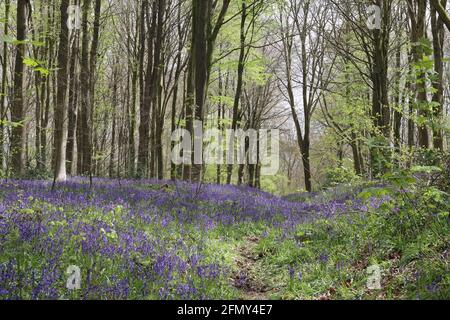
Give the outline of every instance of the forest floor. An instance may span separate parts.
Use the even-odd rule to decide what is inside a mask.
[[[379,186],[345,186],[310,195],[297,195],[281,198],[252,188],[210,185],[199,186],[181,182],[94,179],[93,189],[85,179],[73,179],[52,190],[50,181],[16,181],[0,182],[0,299],[234,299],[255,300],[280,299],[450,299],[449,245],[450,241],[449,200],[435,189],[411,191],[406,202],[399,194]],[[80,289],[67,288],[69,266],[80,268]],[[379,282],[380,288],[370,286]]]
[[[257,237],[246,237],[241,245],[237,248],[236,263],[236,270],[233,275],[233,281],[234,285],[239,291],[240,298],[243,300],[266,300],[270,297],[269,293],[274,292],[274,288],[271,288],[270,284],[264,283],[264,279],[259,278],[260,271],[258,269],[258,262],[263,257],[262,254],[257,252],[257,245],[261,239]]]

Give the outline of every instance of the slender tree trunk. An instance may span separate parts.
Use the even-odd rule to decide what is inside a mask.
[[[245,165],[246,164],[239,164],[238,173],[238,185],[240,186],[244,184]],[[246,138],[244,149],[245,147],[245,154],[248,155],[249,148],[249,140],[248,142]],[[248,156],[247,157],[243,157],[248,159]]]
[[[245,43],[246,39],[245,32],[245,27],[247,15],[246,11],[247,9],[247,5],[245,1],[242,1],[241,15],[240,36],[240,50],[238,63],[237,78],[237,83],[235,93],[233,108],[232,128],[233,134],[230,139],[228,148],[231,148],[232,151],[234,147],[235,138],[234,134],[237,129],[238,125],[239,115],[239,108],[242,92],[244,71],[245,69]],[[228,163],[227,170],[227,184],[231,184],[232,177],[233,171],[233,165]],[[239,172],[242,174],[242,171]]]
[[[92,177],[92,158],[94,155],[93,143],[92,139],[93,135],[92,132],[95,131],[96,127],[94,124],[95,96],[97,59],[98,53],[100,30],[100,22],[101,8],[102,0],[95,0],[94,11],[93,33],[90,53],[89,68],[89,98],[88,96],[89,102],[88,101],[89,109],[88,108],[89,115],[89,120],[87,130],[89,131],[88,136],[89,140],[87,145],[88,147],[83,154],[85,158],[86,172],[89,172],[90,177]]]
[[[399,48],[396,54],[396,69],[400,71],[397,72],[397,76],[399,83],[398,88],[398,92],[396,95],[396,107],[394,111],[394,141],[395,153],[400,156],[401,152],[402,143],[401,134],[401,128],[403,112],[402,96],[401,83],[400,85],[401,75],[400,69],[401,67],[401,48]]]
[[[40,140],[41,146],[41,156],[42,158],[41,161],[44,168],[47,164],[47,130],[50,118],[51,91],[50,84],[50,79],[48,76],[45,82],[45,109],[43,112],[41,124],[41,136]],[[53,61],[53,52],[52,48],[53,44],[51,43],[49,46],[49,65],[52,65]]]
[[[421,42],[426,36],[426,25],[425,20],[426,18],[427,0],[416,0],[416,12],[410,9],[414,7],[413,3],[409,6],[410,10],[411,26],[411,41],[414,45],[413,50],[413,63],[417,65],[422,62],[424,55],[424,51]],[[416,86],[417,96],[416,107],[418,110],[418,115],[421,120],[417,127],[418,127],[418,142],[420,147],[428,149],[429,147],[429,134],[427,126],[425,122],[427,121],[429,115],[427,110],[428,106],[427,90],[426,85],[426,72],[423,70],[419,70],[416,81]],[[410,0],[411,4],[412,0]]]
[[[449,31],[450,31],[450,16],[446,10],[446,2],[443,2],[443,0],[440,4],[440,0],[431,0],[431,3],[432,5],[439,15],[439,16],[443,23],[445,23],[446,26]]]
[[[52,84],[51,85],[52,104],[51,105],[53,108],[53,112],[57,103],[57,76],[53,76],[51,80]],[[51,160],[52,158],[51,167],[52,169],[56,167],[56,158],[55,147],[54,149],[55,144],[54,140],[55,138],[55,134],[52,134],[51,145]],[[57,40],[55,43],[54,47],[55,53],[55,63],[54,61],[55,68],[57,68],[58,60],[57,62],[58,53],[58,49],[59,49]],[[55,25],[56,31],[60,27]],[[53,130],[55,130],[54,125],[54,120],[53,123]],[[53,120],[54,118],[54,111],[53,113]],[[55,11],[57,11],[56,9],[55,7]],[[55,6],[56,8],[56,3]]]
[[[192,135],[194,131],[193,126],[194,111],[193,107],[194,103],[194,86],[193,77],[194,79],[193,70],[193,59],[192,52],[190,52],[188,72],[186,79],[186,94],[184,104],[185,111],[186,129]],[[183,180],[187,181],[191,181],[192,169],[192,165],[185,163],[183,167]],[[191,141],[191,148],[193,145]],[[186,150],[183,152],[187,152]]]
[[[35,120],[34,118],[35,126],[35,152],[36,170],[43,170],[42,160],[41,139],[41,124],[42,118],[43,106],[45,102],[42,98],[44,95],[45,86],[42,84],[45,83],[45,77],[40,72],[34,71],[34,88],[36,96],[35,97]],[[40,34],[45,34],[45,19],[43,15],[44,11],[44,3],[40,2],[39,11],[40,15],[39,17],[39,21],[44,21],[41,23],[35,24],[30,17],[30,26],[32,38],[33,41],[37,41]],[[41,47],[33,46],[32,51],[35,58],[42,61],[46,59],[47,54],[45,46]]]
[[[144,100],[145,94],[145,62],[146,40],[146,19],[148,3],[148,0],[143,0],[140,11],[139,26],[139,42],[140,46],[139,53],[139,106],[140,104],[139,112],[140,118],[138,132],[138,140],[137,145],[138,149],[137,160],[137,176],[142,176],[146,169],[146,162],[147,156],[142,149],[144,148],[145,127],[142,122],[148,122],[148,115],[144,113],[146,109]]]
[[[16,124],[11,131],[11,145],[12,167],[12,172],[14,176],[23,176],[25,169],[25,143],[26,127],[24,111],[24,98],[23,94],[24,86],[24,67],[23,60],[25,56],[25,44],[21,42],[16,45],[16,54],[14,72],[14,78],[13,99],[11,107],[11,121]],[[27,0],[18,0],[17,5],[17,40],[22,41],[26,40],[27,32],[26,22]]]
[[[116,114],[115,105],[113,105],[112,124],[112,128],[111,149],[110,155],[109,170],[109,176],[112,180],[117,174],[117,172],[115,172],[116,158],[116,125],[117,127],[116,120]]]
[[[208,86],[215,44],[219,32],[224,23],[224,19],[231,0],[222,0],[222,5],[214,26],[212,23],[213,8],[218,2],[211,0],[192,0],[192,21],[191,64],[192,79],[194,86],[192,93],[192,102],[195,102],[195,112],[193,112],[193,118],[203,125]],[[193,153],[193,165],[189,168],[191,180],[197,182],[201,182],[203,171],[203,164],[198,163],[203,161],[203,157],[202,150],[196,150],[201,153],[196,156]],[[193,125],[187,121],[188,125],[188,129],[193,139],[193,146],[201,146],[203,142],[202,137],[195,135]]]
[[[208,76],[208,64],[206,63],[208,59],[208,28],[210,23],[210,19],[212,0],[193,0],[193,25],[192,36],[193,62],[194,68],[193,68],[195,88],[195,112],[194,116],[195,120],[203,123],[204,111],[206,100],[206,95]],[[200,182],[203,166],[199,163],[195,163],[195,156],[192,168],[192,172],[191,179],[195,182]],[[194,146],[202,144],[201,137],[199,137],[194,134]]]
[[[415,114],[414,104],[415,102],[415,98],[414,94],[411,94],[409,98],[408,107],[408,147],[411,152],[415,146],[415,134],[416,128],[414,120]],[[409,71],[409,78],[413,78],[414,74],[414,72],[412,52],[411,53],[409,59],[410,70]],[[416,87],[413,81],[409,80],[407,83],[407,87],[410,92],[415,92],[415,87]]]
[[[147,0],[144,0],[142,4],[141,21],[141,41],[145,42],[145,20],[147,23],[147,31],[149,34],[147,40],[147,66],[144,80],[143,73],[141,76],[141,81],[144,81],[141,86],[143,93],[141,104],[140,113],[139,137],[138,160],[138,173],[140,177],[148,177],[149,160],[150,120],[150,115],[151,109],[153,88],[152,83],[153,59],[154,28],[157,17],[156,10],[152,10],[152,18],[149,17],[149,5]],[[143,59],[142,61],[142,73],[143,71]]]
[[[111,104],[113,109],[112,112],[112,127],[111,131],[112,133],[111,144],[111,148],[109,168],[109,176],[112,180],[117,174],[115,171],[116,158],[116,154],[121,154],[116,152],[116,130],[117,122],[116,118],[118,100],[118,69],[119,60],[116,58],[115,62],[113,74],[112,95],[112,99]]]
[[[382,10],[382,28],[373,30],[373,51],[372,83],[373,87],[372,92],[372,115],[374,123],[374,127],[381,133],[382,139],[377,138],[376,144],[381,146],[372,147],[370,151],[371,155],[372,171],[373,177],[377,177],[386,172],[390,152],[388,151],[390,138],[391,134],[389,97],[388,94],[388,70],[389,66],[388,62],[389,46],[390,39],[389,35],[391,8],[390,0],[377,0],[376,3]]]
[[[432,5],[431,16],[431,23],[433,36],[434,62],[435,78],[433,82],[434,93],[432,101],[434,102],[434,116],[435,122],[433,130],[433,145],[436,150],[444,151],[444,145],[442,129],[444,109],[444,60],[443,62],[444,55],[443,51],[445,34],[444,25],[442,18],[438,14],[435,8]],[[445,8],[448,0],[441,0],[441,4]]]
[[[54,181],[64,181],[67,179],[66,170],[66,138],[65,121],[67,109],[66,102],[66,95],[68,83],[68,77],[67,66],[69,51],[69,31],[67,25],[68,16],[67,12],[70,1],[68,0],[62,0],[60,9],[61,19],[58,55],[58,66],[57,81],[58,85],[57,98],[57,102],[55,108],[55,114],[54,118],[55,124],[55,139],[54,137],[55,158]]]
[[[180,77],[182,69],[182,61],[183,41],[182,36],[181,13],[181,6],[179,6],[177,12],[177,18],[178,22],[177,26],[178,36],[178,50],[176,60],[175,82],[173,91],[173,95],[171,109],[171,132],[174,133],[177,127],[176,118],[176,112],[177,102],[179,87]],[[177,166],[171,160],[171,180],[175,180],[178,178],[177,173]],[[175,142],[171,141],[171,151],[175,146]]]
[[[79,33],[77,30],[74,37],[72,46],[70,60],[69,79],[69,89],[68,112],[68,133],[66,155],[67,162],[66,169],[68,174],[71,175],[73,174],[74,164],[74,156],[76,128],[77,118],[78,87],[77,66],[77,62],[79,43]]]
[[[260,177],[261,173],[261,167],[260,148],[260,137],[258,132],[257,147],[257,164],[255,167],[254,187],[261,189],[261,181]]]
[[[158,0],[155,4],[158,6],[154,9],[157,10],[156,39],[155,43],[153,79],[152,80],[154,89],[153,98],[153,120],[154,126],[153,135],[154,135],[152,151],[152,166],[153,172],[152,177],[155,177],[155,170],[156,172],[156,177],[161,181],[164,177],[164,167],[162,138],[165,114],[162,104],[162,88],[161,83],[163,75],[165,60],[163,57],[163,43],[164,21],[165,17],[164,15],[166,8],[166,0]]]
[[[221,100],[218,106],[217,115],[217,125],[218,129],[222,134],[223,132],[223,124],[222,117],[224,117],[224,115],[222,111],[224,109],[224,105]],[[218,80],[219,96],[225,96],[223,81],[223,76],[221,71],[219,70]],[[216,182],[219,186],[222,182],[222,167],[220,163],[216,165]],[[222,150],[219,151],[222,152]]]
[[[353,140],[350,145],[351,146],[354,162],[354,168],[356,175],[361,176],[362,176],[362,169],[360,155],[358,148],[358,144],[356,138],[356,134],[352,133],[352,138]]]
[[[304,134],[303,139],[298,143],[301,143],[300,150],[302,155],[303,167],[304,169],[305,187],[308,192],[312,192],[312,182],[310,160],[310,137],[311,115],[311,102],[308,98],[309,95],[308,90],[308,85],[309,81],[308,74],[308,59],[306,49],[306,38],[307,26],[305,21],[303,31],[301,37],[301,46],[302,50],[301,54],[302,74],[302,88],[304,116]]]
[[[128,138],[129,150],[129,172],[130,176],[135,177],[135,162],[136,158],[135,151],[136,146],[135,145],[136,123],[136,113],[137,91],[137,86],[138,74],[135,66],[132,66],[132,70],[131,89],[131,104],[129,114],[129,134]]]
[[[311,188],[311,185],[308,179],[310,179],[308,167],[309,160],[304,161],[306,160],[304,137],[300,122],[296,109],[296,102],[294,93],[293,89],[292,68],[292,48],[293,44],[292,39],[287,39],[285,43],[285,50],[284,55],[286,67],[286,87],[290,106],[292,117],[295,127],[296,133],[297,143],[299,147],[302,158],[303,166],[306,162],[306,167],[304,167],[305,179],[305,187],[309,192],[308,188]],[[307,108],[307,105],[304,106]],[[260,170],[260,168],[257,169]]]
[[[35,157],[36,163],[36,168],[40,170],[43,166],[41,165],[42,161],[42,154],[40,138],[41,136],[41,123],[43,106],[41,96],[44,95],[42,84],[46,80],[40,74],[36,72],[35,75],[35,84],[36,96],[35,119],[35,145],[36,153]]]
[[[7,72],[8,64],[8,44],[5,42],[3,42],[3,50],[2,71],[2,75],[0,103],[0,170],[2,170],[6,159],[4,152],[4,127],[3,122],[6,118],[6,113],[5,102],[7,94],[6,90],[7,90],[6,86],[8,81],[8,76]],[[5,0],[5,9],[4,32],[4,37],[8,36],[9,32],[9,22],[10,4],[10,0]]]
[[[89,174],[91,166],[91,154],[90,135],[91,131],[89,127],[90,121],[90,96],[89,98],[90,88],[89,84],[90,76],[89,53],[89,38],[88,19],[90,11],[91,0],[84,0],[83,4],[82,21],[82,46],[80,71],[81,93],[81,112],[79,130],[78,130],[81,137],[80,143],[77,145],[78,161],[78,174],[85,175]]]

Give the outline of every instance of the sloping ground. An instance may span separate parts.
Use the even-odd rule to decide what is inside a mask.
[[[372,218],[372,211],[381,212],[390,198],[371,197],[364,201],[355,198],[351,190],[335,194],[322,194],[298,202],[280,198],[254,189],[229,186],[199,185],[176,182],[95,179],[93,189],[82,179],[75,179],[58,186],[57,191],[51,191],[51,183],[44,181],[10,181],[0,183],[0,299],[259,299],[280,298],[284,299],[355,298],[374,297],[388,298],[405,296],[405,292],[430,292],[425,286],[431,286],[431,297],[441,297],[448,284],[447,260],[448,237],[428,239],[428,227],[421,231],[424,244],[419,248],[404,248],[396,242],[380,240],[387,230],[374,228],[381,224]],[[391,276],[382,279],[391,292],[367,292],[365,285],[367,277],[365,268],[372,263],[380,263]],[[68,266],[78,266],[81,272],[81,289],[67,290]],[[395,282],[417,271],[422,273],[420,280],[409,280],[419,287],[408,287]],[[416,254],[429,254],[424,258],[405,261],[405,250],[411,260]],[[448,231],[448,222],[440,222],[440,232]],[[380,253],[392,254],[398,252],[395,259],[386,259]],[[433,247],[426,251],[421,249],[433,240]],[[430,263],[432,271],[423,272]],[[444,259],[437,257],[437,253],[445,255]],[[412,260],[417,266],[411,267]]]

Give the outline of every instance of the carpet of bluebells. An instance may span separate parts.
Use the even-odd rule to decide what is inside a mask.
[[[262,291],[266,297],[291,299],[328,297],[337,291],[328,289],[338,282],[349,289],[339,292],[338,298],[362,298],[364,289],[353,289],[348,277],[349,267],[358,269],[358,258],[338,261],[339,250],[308,248],[310,242],[321,243],[318,235],[307,231],[317,225],[329,234],[335,232],[329,222],[344,215],[352,217],[355,228],[369,212],[376,210],[390,199],[385,195],[363,199],[354,198],[355,191],[324,195],[320,194],[308,196],[308,200],[278,197],[247,187],[202,185],[174,182],[94,179],[92,188],[84,179],[74,179],[58,186],[53,192],[49,181],[4,181],[0,183],[0,299],[232,299],[251,296],[242,294],[242,289],[233,280],[240,271],[235,264],[240,248],[251,235],[256,238],[259,257],[249,266],[244,277],[252,277],[255,287],[246,291]],[[448,276],[441,268],[448,267],[445,258],[436,272],[441,275],[441,279],[426,279],[424,286],[436,285],[435,291],[442,295]],[[67,286],[68,266],[78,266],[81,271],[81,286],[79,290],[68,290]],[[330,265],[334,266],[336,276],[323,277]],[[361,283],[365,280],[363,266],[359,270]],[[265,284],[269,289],[260,290],[256,282]],[[317,277],[324,279],[318,282]]]

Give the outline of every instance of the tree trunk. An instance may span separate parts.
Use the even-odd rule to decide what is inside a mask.
[[[438,2],[441,0],[431,0],[431,3],[434,8],[438,13],[441,20],[446,26],[449,31],[450,31],[450,16],[446,10],[446,2]]]
[[[41,125],[41,136],[40,140],[41,146],[41,155],[42,159],[41,160],[44,168],[47,164],[47,130],[49,122],[50,116],[51,89],[50,86],[50,79],[48,76],[45,82],[45,110],[43,111]],[[53,64],[53,51],[52,47],[53,47],[52,41],[50,41],[49,48],[49,65]]]
[[[413,63],[417,65],[422,62],[424,55],[424,51],[421,42],[426,36],[426,26],[425,22],[426,16],[427,0],[416,0],[416,12],[412,11],[413,5],[410,6],[411,30],[411,41],[414,45],[413,50]],[[418,138],[419,146],[423,148],[429,148],[429,135],[427,126],[425,122],[427,121],[429,115],[427,110],[428,106],[427,90],[426,85],[426,73],[424,70],[420,70],[417,75],[416,84],[417,97],[416,106],[418,110],[418,115],[421,120],[417,127],[419,136]]]
[[[162,96],[162,89],[161,82],[163,77],[163,73],[165,61],[163,57],[163,44],[164,38],[163,38],[166,2],[165,0],[159,0],[155,3],[157,6],[157,18],[155,46],[153,70],[153,79],[152,79],[154,91],[153,96],[153,117],[154,129],[153,134],[154,136],[152,150],[152,170],[153,172],[152,177],[156,177],[161,181],[164,177],[164,169],[162,136],[163,132],[165,116],[165,110],[163,109]]]
[[[81,143],[77,145],[78,157],[78,173],[81,175],[88,175],[92,166],[90,137],[91,131],[89,127],[90,121],[90,104],[89,91],[90,93],[89,84],[90,77],[89,54],[89,39],[88,18],[91,4],[91,0],[84,0],[83,4],[82,23],[82,44],[80,81],[81,83],[81,113],[79,129],[82,129],[79,133],[81,137]]]
[[[25,140],[26,128],[24,110],[24,98],[23,94],[24,86],[24,67],[23,60],[25,56],[25,43],[18,43],[16,46],[16,54],[14,72],[13,97],[11,108],[11,121],[16,124],[12,129],[11,136],[12,175],[19,177],[23,175],[25,170]],[[22,41],[26,40],[27,32],[26,22],[27,0],[18,0],[17,5],[17,40]]]
[[[312,192],[312,182],[310,160],[310,131],[312,111],[311,101],[308,98],[309,95],[308,90],[309,83],[308,72],[308,61],[306,45],[307,26],[305,21],[303,28],[301,36],[301,45],[302,83],[303,108],[304,110],[304,134],[303,139],[299,141],[303,164],[304,171],[305,187],[308,192]],[[308,8],[304,10],[308,13]]]
[[[352,133],[352,141],[350,144],[352,151],[354,162],[354,168],[356,175],[361,176],[362,176],[362,168],[360,154],[358,146],[358,143],[356,139],[356,134],[354,133]]]
[[[212,0],[193,0],[193,28],[192,32],[193,66],[195,88],[195,108],[194,117],[196,121],[203,122],[208,76],[207,56],[208,52],[208,29],[211,19],[211,12]],[[200,182],[202,171],[202,165],[196,161],[194,156],[192,168],[191,179],[195,182]],[[194,133],[193,137],[194,141],[194,146],[202,143],[201,137],[197,137]],[[203,158],[203,156],[201,155],[196,158]]]
[[[305,162],[305,152],[304,147],[305,145],[303,141],[304,137],[299,118],[296,109],[296,103],[293,86],[292,71],[292,48],[293,44],[292,39],[287,39],[285,45],[285,49],[286,79],[286,86],[288,97],[290,107],[293,121],[295,126],[297,142],[302,156],[302,163],[308,165],[304,168],[305,178],[305,187],[309,192],[308,188],[311,188],[310,182],[307,181],[307,174],[309,160]],[[257,169],[260,170],[260,168]]]
[[[149,159],[150,121],[150,115],[152,99],[152,93],[153,89],[152,82],[153,58],[154,28],[157,17],[156,10],[152,10],[152,18],[149,17],[148,1],[144,0],[142,4],[141,21],[141,41],[145,42],[145,20],[147,25],[147,31],[149,34],[147,40],[148,47],[147,50],[147,67],[144,80],[142,75],[141,78],[144,82],[141,86],[143,90],[143,95],[141,103],[140,114],[139,136],[138,159],[138,175],[141,177],[148,177]]]
[[[3,170],[4,162],[6,158],[4,154],[4,127],[3,122],[6,118],[5,98],[7,97],[6,87],[8,79],[7,69],[8,65],[8,44],[5,42],[3,42],[3,48],[2,71],[2,75],[0,103],[0,170]],[[5,0],[5,9],[4,32],[4,37],[8,36],[9,30],[9,22],[10,4],[10,0]]]
[[[174,133],[177,127],[176,118],[176,111],[179,86],[180,77],[182,69],[182,64],[181,66],[182,61],[183,41],[182,37],[181,14],[181,6],[179,6],[177,12],[177,18],[178,22],[177,27],[178,35],[179,39],[178,44],[178,50],[176,60],[175,82],[173,90],[173,95],[171,109],[171,132]],[[175,180],[180,177],[177,174],[177,166],[171,160],[171,180]],[[175,146],[175,142],[171,141],[171,151]]]
[[[85,156],[86,164],[86,173],[87,171],[91,177],[92,175],[92,158],[94,154],[94,150],[92,147],[93,143],[92,138],[93,135],[92,132],[95,131],[96,126],[94,124],[95,97],[96,75],[97,59],[99,43],[100,27],[100,22],[101,8],[102,0],[95,0],[94,13],[93,32],[91,48],[89,55],[90,55],[89,68],[89,82],[88,80],[89,88],[89,100],[88,104],[89,120],[87,130],[89,131],[88,136],[89,140],[87,145],[88,147],[83,154]]]
[[[194,79],[193,70],[193,59],[192,52],[190,52],[188,72],[186,79],[186,94],[184,104],[185,112],[186,130],[193,135],[194,130],[193,122],[194,112],[193,108],[194,102],[194,86],[193,77]],[[187,181],[191,181],[192,169],[192,165],[190,164],[184,163],[183,168],[183,180]],[[191,147],[193,145],[191,141]],[[184,152],[188,152],[185,149]]]
[[[382,140],[377,138],[375,142],[376,146],[372,147],[370,151],[371,155],[373,177],[377,177],[386,172],[389,159],[389,154],[388,150],[391,132],[390,119],[390,111],[388,91],[388,70],[389,66],[388,62],[389,46],[390,39],[389,35],[391,8],[390,0],[377,0],[376,4],[382,9],[382,28],[373,30],[373,51],[372,83],[373,87],[372,94],[372,115],[375,127],[381,134]]]
[[[415,113],[414,104],[415,102],[415,98],[412,93],[409,98],[408,109],[408,147],[411,152],[415,146],[415,131],[416,131],[414,119]],[[412,52],[412,50],[408,61],[410,66],[409,74],[409,78],[413,80],[414,72]],[[406,85],[408,90],[411,92],[415,92],[415,85],[413,81],[412,80],[408,80]]]
[[[75,139],[77,118],[78,86],[77,67],[77,63],[79,43],[79,32],[77,31],[74,37],[71,53],[70,60],[69,78],[69,82],[68,119],[68,133],[66,154],[66,158],[67,162],[66,169],[68,174],[71,175],[73,174],[74,164],[74,157]]]
[[[443,62],[444,54],[443,50],[445,34],[444,25],[442,18],[438,14],[432,5],[431,18],[431,22],[433,38],[434,58],[434,64],[435,78],[433,82],[434,93],[432,100],[434,103],[434,112],[433,116],[435,121],[433,131],[433,145],[436,150],[444,151],[443,134],[442,129],[444,109],[444,60]],[[445,9],[448,0],[442,0],[441,3]]]
[[[118,100],[118,67],[119,61],[116,59],[113,74],[112,95],[112,99],[111,103],[112,107],[112,126],[111,133],[112,131],[110,159],[109,168],[109,176],[112,180],[116,175],[115,169],[116,159],[116,121],[116,116]]]
[[[112,123],[112,127],[111,150],[110,154],[109,171],[109,176],[112,180],[116,175],[115,169],[116,159],[116,116],[115,105],[112,107],[114,108],[112,118],[113,116]]]
[[[128,170],[131,177],[135,177],[135,147],[136,119],[136,113],[137,91],[137,86],[138,74],[135,66],[131,66],[132,70],[131,89],[131,103],[129,113],[129,134],[128,138],[129,150],[129,161]]]
[[[246,38],[245,27],[247,15],[246,11],[247,9],[246,1],[242,1],[241,15],[240,36],[240,48],[238,64],[237,77],[237,82],[234,99],[232,121],[232,126],[233,134],[230,138],[229,144],[228,148],[232,150],[232,154],[234,155],[234,148],[235,138],[234,134],[238,127],[239,113],[239,108],[242,91],[243,83],[243,79],[245,67],[245,42]],[[227,184],[231,184],[232,177],[233,171],[233,165],[228,163],[227,170]],[[238,180],[241,179],[242,170],[239,175]]]
[[[398,87],[398,92],[396,95],[396,107],[394,111],[394,140],[395,154],[401,155],[402,140],[401,137],[401,126],[403,114],[402,94],[401,85],[400,83],[401,79],[401,46],[396,53],[396,61],[397,77],[399,82]],[[397,160],[395,162],[399,163]]]
[[[67,25],[68,16],[67,11],[70,1],[68,0],[62,0],[60,10],[61,18],[60,33],[59,37],[58,64],[57,82],[58,86],[57,97],[54,120],[55,122],[55,139],[54,137],[55,158],[54,181],[64,181],[67,179],[66,170],[66,138],[65,121],[67,109],[66,104],[67,80],[68,76],[67,69],[69,43],[69,31]]]

